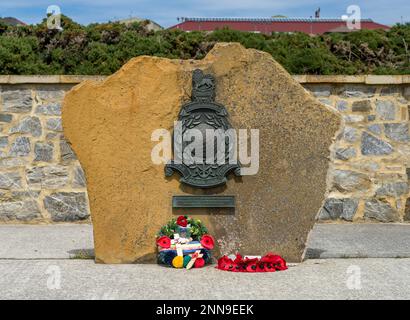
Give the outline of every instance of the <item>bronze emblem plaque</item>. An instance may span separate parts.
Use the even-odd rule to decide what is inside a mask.
[[[226,108],[222,105],[214,101],[216,84],[213,75],[205,74],[197,68],[193,73],[192,80],[192,96],[191,101],[183,105],[179,114],[178,119],[182,126],[181,131],[182,137],[190,129],[197,129],[202,133],[203,141],[203,152],[201,160],[187,163],[185,158],[180,161],[176,161],[175,156],[175,150],[180,150],[182,155],[189,142],[183,141],[179,142],[174,140],[174,159],[169,162],[165,167],[165,176],[172,176],[175,171],[181,174],[180,182],[198,188],[210,188],[225,184],[227,180],[226,177],[232,171],[236,176],[240,176],[240,167],[237,161],[233,163],[229,159],[230,152],[234,142],[225,136],[222,145],[211,143],[214,150],[214,161],[206,161],[206,149],[208,144],[206,141],[206,132],[210,129],[225,133],[232,127],[228,119],[228,114]],[[223,153],[224,161],[217,161],[218,152],[217,148],[223,148]]]

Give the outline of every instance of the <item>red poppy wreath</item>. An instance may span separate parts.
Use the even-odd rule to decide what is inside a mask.
[[[283,258],[278,255],[276,255],[269,253],[261,258],[250,258],[246,257],[244,258],[239,254],[237,254],[235,259],[232,259],[226,256],[221,257],[218,261],[217,269],[234,272],[269,272],[282,271],[287,269],[286,262]]]
[[[158,247],[158,263],[167,266],[177,268],[201,268],[205,265],[211,262],[211,251],[214,246],[214,240],[212,236],[208,234],[208,230],[199,219],[194,219],[181,214],[177,219],[173,218],[165,225],[159,231],[156,242]]]

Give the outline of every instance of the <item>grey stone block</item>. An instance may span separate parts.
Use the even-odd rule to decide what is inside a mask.
[[[17,158],[11,157],[1,158],[0,156],[0,168],[10,168],[19,167],[27,165],[28,161],[24,158]]]
[[[39,161],[50,162],[53,158],[53,151],[54,147],[53,143],[49,142],[37,142],[35,145],[34,149],[35,157],[34,161]]]
[[[379,135],[382,133],[382,129],[383,129],[381,124],[371,124],[373,125],[369,125],[367,128],[370,132],[374,134]]]
[[[384,124],[386,137],[394,141],[402,142],[406,142],[410,141],[409,128],[409,123],[407,122],[405,123],[392,123]]]
[[[52,119],[47,119],[46,123],[46,127],[48,130],[61,132],[63,130],[62,125],[62,123],[61,118],[50,118]]]
[[[348,170],[335,170],[332,172],[333,190],[337,190],[341,192],[345,192],[364,191],[369,189],[370,185],[370,180],[368,176],[362,173],[357,172]]]
[[[402,89],[398,86],[387,86],[382,88],[380,94],[382,96],[397,95],[401,95],[402,93]]]
[[[7,146],[8,144],[8,137],[6,136],[2,136],[4,137],[0,137],[0,148],[3,148]]]
[[[62,137],[60,140],[60,152],[61,162],[64,164],[70,163],[72,161],[77,159],[77,158],[70,145],[66,140],[66,139]]]
[[[354,123],[363,122],[368,118],[366,118],[362,115],[346,115],[343,117],[346,123]]]
[[[370,122],[375,121],[376,117],[375,115],[368,115],[367,119],[369,123]]]
[[[362,133],[361,149],[361,153],[364,155],[387,155],[392,153],[393,152],[393,148],[390,144],[375,137],[365,132]]]
[[[47,210],[50,214],[53,221],[57,222],[68,221],[74,221],[87,219],[89,215],[87,205],[86,193],[64,192],[54,193],[44,198],[44,205]]]
[[[0,122],[9,123],[12,121],[13,117],[11,114],[5,114],[1,113],[0,116]]]
[[[26,134],[30,134],[35,137],[37,137],[41,136],[42,132],[41,122],[40,121],[38,117],[33,117],[29,116],[24,118],[16,125],[17,126],[12,127],[9,131],[10,134],[19,133]]]
[[[85,175],[83,170],[80,166],[76,166],[74,170],[74,174],[73,187],[78,188],[85,187],[86,185],[86,180]]]
[[[30,139],[27,137],[17,137],[14,141],[11,146],[9,155],[12,157],[19,156],[17,157],[28,156],[31,150]]]
[[[409,187],[407,182],[384,182],[376,191],[376,196],[387,196],[398,197],[407,194],[409,191]]]
[[[328,107],[333,107],[332,105],[332,101],[329,99],[325,98],[321,98],[317,100],[320,100],[318,101],[325,105],[330,106]]]
[[[50,103],[42,105],[39,105],[36,110],[37,115],[38,114],[49,115],[61,115],[61,103],[56,102],[54,103]]]
[[[310,90],[315,97],[328,97],[331,95],[331,91],[332,87],[329,85],[316,85],[312,86],[307,86],[307,89]]]
[[[376,92],[376,88],[374,87],[369,86],[365,85],[346,85],[342,87],[338,90],[338,94],[342,96],[342,97],[353,98],[370,98],[374,96]]]
[[[386,201],[375,199],[371,199],[365,202],[364,218],[373,219],[383,222],[396,222],[400,220],[399,215],[396,209],[394,208]]]
[[[32,108],[32,99],[30,90],[20,90],[9,90],[1,92],[3,103],[3,112],[7,112],[24,113],[30,112]]]
[[[358,130],[352,127],[346,126],[343,131],[343,136],[344,140],[345,140],[349,142],[355,142],[358,140],[359,136]]]
[[[344,199],[328,198],[319,213],[318,219],[323,221],[328,220],[332,220],[343,219],[348,221],[352,221],[355,214],[357,210],[358,204],[358,200],[348,198]]]
[[[356,156],[356,152],[355,148],[351,147],[347,147],[349,148],[338,148],[335,152],[335,157],[340,160],[348,160],[355,157]]]
[[[17,189],[21,188],[21,180],[22,180],[20,175],[19,172],[0,172],[0,189]]]
[[[48,88],[46,89],[40,89],[36,91],[36,94],[38,98],[42,101],[60,101],[64,98],[65,92],[66,91],[56,88]]]
[[[35,200],[27,200],[23,201],[0,202],[0,221],[4,221],[14,220],[29,221],[40,217],[41,215],[39,208]]]
[[[24,191],[11,191],[11,199],[14,201],[31,200],[35,200],[39,198],[40,192],[39,190],[26,190]]]
[[[381,120],[389,120],[387,121],[395,120],[396,116],[396,105],[391,101],[387,101],[377,100],[376,103],[376,112],[378,116]]]
[[[356,213],[358,206],[358,200],[356,199],[344,199],[343,206],[343,211],[340,217],[342,219],[348,221],[353,221],[353,219]]]
[[[27,183],[32,187],[37,187],[47,189],[53,189],[63,187],[67,185],[69,179],[69,175],[67,167],[62,166],[58,165],[51,165],[47,166],[43,166],[33,167],[29,169],[26,169],[26,173]]]
[[[339,100],[338,102],[337,100],[336,106],[337,110],[341,112],[344,112],[348,110],[348,102],[345,100]]]
[[[60,133],[54,132],[50,132],[46,134],[46,140],[52,140],[58,136],[60,135]]]
[[[406,86],[408,87],[405,87],[403,94],[403,97],[409,101],[410,101],[410,86]]]
[[[369,112],[372,108],[371,101],[369,100],[359,100],[361,101],[357,101],[353,102],[352,107],[352,111],[355,112]]]
[[[363,171],[375,172],[379,170],[380,169],[380,165],[376,162],[367,160],[368,159],[364,159],[362,160],[353,162],[355,163],[350,163],[351,167],[358,170]]]

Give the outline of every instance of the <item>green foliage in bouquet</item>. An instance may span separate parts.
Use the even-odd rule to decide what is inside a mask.
[[[195,240],[199,240],[202,235],[207,234],[208,234],[208,230],[203,224],[201,220],[192,218],[185,215],[184,217],[187,219],[187,226],[190,227],[190,233],[194,241]],[[172,238],[175,233],[178,233],[178,230],[180,227],[177,222],[177,218],[172,218],[167,224],[162,227],[157,235],[158,237],[165,236]]]
[[[167,224],[162,227],[161,228],[159,233],[158,234],[159,238],[161,236],[166,236],[172,238],[178,227],[177,223],[175,218],[172,218]]]

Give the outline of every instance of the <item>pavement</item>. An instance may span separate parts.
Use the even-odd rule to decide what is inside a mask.
[[[56,225],[0,225],[0,260],[5,259],[67,259],[74,258],[82,253],[89,253],[90,258],[94,257],[93,248],[93,243],[92,226],[87,224],[60,224]]]
[[[306,258],[312,259],[317,258],[410,258],[410,224],[391,224],[369,223],[361,224],[316,224],[309,238],[306,254]]]
[[[176,288],[183,286],[184,297],[192,299],[343,299],[410,299],[410,225],[396,224],[321,224],[316,225],[310,236],[307,253],[308,259],[302,263],[291,265],[288,270],[282,272],[251,274],[220,271],[211,266],[202,269],[184,270],[171,269],[151,264],[127,265],[109,265],[95,264],[93,259],[92,227],[87,225],[0,225],[0,299],[169,299],[174,296]]]

